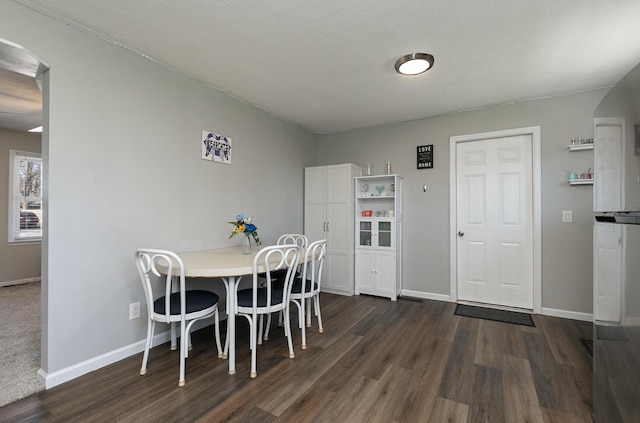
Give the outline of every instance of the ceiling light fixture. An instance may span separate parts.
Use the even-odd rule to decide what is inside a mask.
[[[404,56],[398,59],[395,64],[395,69],[397,73],[404,75],[417,75],[427,71],[434,65],[434,58],[431,54],[421,53],[413,53]]]

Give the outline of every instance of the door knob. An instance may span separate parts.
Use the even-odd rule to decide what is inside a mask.
[[[459,231],[458,234],[459,238],[460,237],[464,236],[464,232],[463,231]]]

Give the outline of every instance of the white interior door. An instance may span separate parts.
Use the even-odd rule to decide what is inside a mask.
[[[456,244],[457,282],[457,298],[461,300],[526,309],[534,309],[533,190],[533,146],[531,134],[518,135],[456,143],[456,210],[457,240]]]

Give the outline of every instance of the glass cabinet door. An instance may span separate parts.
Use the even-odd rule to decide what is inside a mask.
[[[371,221],[359,221],[359,246],[372,246],[372,229],[373,229]]]
[[[392,247],[392,225],[391,221],[377,221],[378,241],[378,247]]]

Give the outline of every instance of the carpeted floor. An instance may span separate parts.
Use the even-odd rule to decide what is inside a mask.
[[[38,282],[5,287],[0,287],[0,317],[2,321],[0,328],[0,407],[45,389],[38,381],[36,374],[41,364],[41,355],[40,351],[41,341],[41,308],[40,294],[41,284]]]

